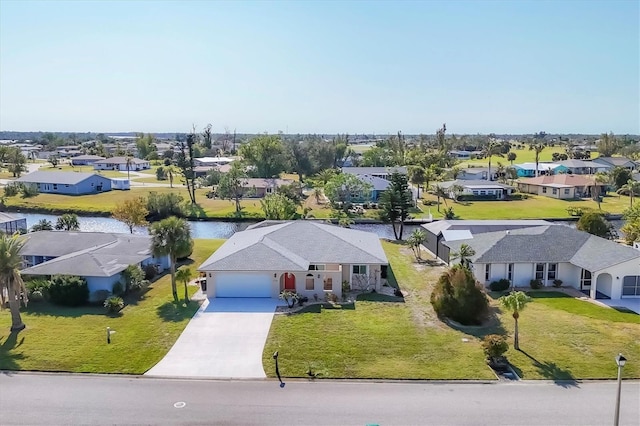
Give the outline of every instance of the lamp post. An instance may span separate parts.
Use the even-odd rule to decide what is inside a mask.
[[[616,406],[615,411],[614,426],[618,426],[619,424],[620,399],[621,395],[621,377],[622,369],[626,363],[626,359],[620,352],[615,359],[618,369],[617,381],[618,385],[617,389]]]

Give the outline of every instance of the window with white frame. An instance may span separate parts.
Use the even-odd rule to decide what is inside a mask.
[[[580,282],[582,290],[591,286],[592,279],[592,275],[590,271],[583,269],[582,268],[581,275],[581,280]]]
[[[553,187],[552,192],[555,196],[557,194],[557,190],[558,189],[554,188]]]
[[[332,281],[332,277],[325,277],[323,283],[323,287],[325,291],[332,291],[333,289]]]
[[[485,281],[489,281],[490,279],[491,265],[489,264],[485,264]]]
[[[309,270],[325,271],[325,265],[316,264],[312,264],[309,266]]]
[[[554,280],[556,279],[557,267],[558,266],[557,263],[549,263],[547,266],[547,280]]]
[[[352,273],[355,274],[366,274],[367,272],[367,265],[353,265],[352,268]]]
[[[535,279],[538,280],[543,280],[544,278],[545,264],[543,263],[537,263],[535,266]]]
[[[624,276],[623,281],[622,296],[640,296],[640,276]]]
[[[314,279],[313,274],[307,274],[306,276],[305,285],[305,289],[308,290],[314,290]]]
[[[507,267],[507,280],[510,282],[514,281],[513,280],[513,275],[514,265],[513,263],[509,263]]]
[[[564,194],[567,195],[571,194],[570,193],[570,189],[569,188],[565,188],[564,190]]]
[[[544,187],[542,188],[542,192],[546,194],[547,193],[547,189],[548,188]]]

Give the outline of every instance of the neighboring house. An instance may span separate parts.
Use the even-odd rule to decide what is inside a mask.
[[[358,179],[363,182],[371,186],[371,190],[365,193],[357,194],[351,194],[350,201],[356,203],[378,202],[382,193],[388,189],[391,184],[388,180],[379,177],[368,175],[357,175]]]
[[[489,168],[487,167],[467,167],[469,168],[460,169],[457,175],[456,179],[463,180],[488,180]],[[492,167],[491,170],[493,176],[493,180],[497,179],[496,167]]]
[[[482,233],[511,230],[535,226],[549,225],[549,222],[542,220],[440,220],[430,223],[421,225],[427,237],[426,241],[423,245],[436,257],[448,263],[450,262],[450,251],[449,247],[443,244],[448,241],[454,241],[460,239],[465,239],[472,233],[473,235]]]
[[[141,170],[150,169],[151,166],[149,161],[131,157],[112,157],[105,159],[96,161],[93,163],[94,169],[99,170],[109,170],[126,171],[137,171]],[[127,170],[127,160],[131,161]]]
[[[86,279],[90,294],[90,300],[95,300],[96,292],[100,290],[113,291],[113,285],[121,280],[121,272],[130,265],[139,265],[143,267],[149,264],[155,265],[160,272],[169,267],[169,260],[167,256],[156,258],[151,253],[151,237],[138,235],[110,233],[53,231],[40,231],[27,234],[22,237],[25,243],[21,251],[24,267],[21,273],[25,275],[48,276],[59,275],[76,275]]]
[[[227,173],[231,168],[231,164],[222,164],[224,165],[206,166],[195,166],[194,169],[195,176],[198,177],[206,176],[209,171],[213,170],[217,170],[221,173]]]
[[[558,175],[540,176],[536,178],[522,179],[517,182],[519,191],[521,192],[539,195],[560,199],[587,198],[592,198],[594,189],[597,188],[597,193],[602,195],[606,194],[607,183],[596,183],[594,180],[581,175],[563,174]]]
[[[274,178],[249,178],[243,180],[243,185],[246,196],[251,197],[263,198],[265,196],[276,192],[277,188],[284,185],[289,185],[294,183],[294,180]]]
[[[7,213],[0,212],[0,231],[8,234],[12,234],[18,232],[22,233],[27,231],[27,221],[24,217]]]
[[[472,151],[458,150],[451,150],[450,152],[449,150],[449,155],[454,158],[460,160],[466,160],[471,159],[472,155]]]
[[[210,167],[224,165],[229,164],[235,160],[233,158],[225,157],[203,157],[199,158],[194,158],[194,167],[202,166],[206,166]]]
[[[397,167],[342,167],[341,170],[343,173],[347,173],[356,175],[361,176],[366,175],[381,178],[389,181],[391,175],[395,172],[406,175],[407,173],[407,168],[403,166],[399,166]]]
[[[552,286],[555,279],[562,280],[562,285],[575,288],[589,295],[592,299],[601,298],[619,299],[626,297],[640,297],[640,251],[563,225],[544,225],[511,230],[476,234],[469,238],[443,242],[452,251],[459,250],[462,244],[466,244],[473,248],[475,255],[470,258],[470,267],[478,281],[486,285],[501,279],[506,279],[518,287],[528,287],[533,279],[540,280],[544,286]]]
[[[280,222],[266,221],[250,226],[247,230],[236,233],[228,240],[198,268],[206,277],[206,293],[208,297],[252,297],[277,298],[281,291],[288,290],[311,299],[324,300],[325,294],[332,293],[341,298],[343,288],[379,290],[386,281],[388,261],[378,236],[373,233],[340,227],[324,223],[304,220]]]
[[[35,171],[17,179],[14,181],[35,186],[40,193],[49,193],[71,195],[82,195],[110,191],[112,188],[112,183],[110,179],[94,173],[68,172],[57,171]]]
[[[114,190],[130,190],[130,180],[125,178],[111,178],[112,188]]]
[[[92,165],[97,161],[103,160],[106,158],[105,157],[94,155],[79,155],[81,156],[74,157],[71,159],[71,163],[73,166],[77,166]]]
[[[448,198],[455,199],[457,194],[452,189],[457,185],[462,187],[462,191],[459,195],[481,199],[494,200],[502,200],[506,198],[515,191],[515,188],[511,186],[497,182],[493,182],[485,180],[459,180],[441,182],[438,185],[447,191]]]
[[[635,162],[627,158],[623,157],[599,157],[595,159],[594,158],[593,162],[605,165],[611,168],[616,167],[622,167],[630,170],[634,170],[637,166]]]
[[[566,173],[568,168],[558,163],[544,163],[540,162],[538,165],[538,176],[543,175],[550,175],[562,173]],[[518,177],[536,177],[536,163],[522,163],[511,166],[516,169]]]
[[[602,163],[598,163],[591,161],[582,160],[574,159],[563,160],[555,163],[563,166],[567,169],[566,173],[575,174],[594,174],[600,172],[606,172],[612,168],[611,166]]]

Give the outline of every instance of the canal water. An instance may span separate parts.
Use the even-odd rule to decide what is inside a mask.
[[[244,230],[250,225],[257,222],[200,221],[189,221],[191,228],[193,238],[228,238],[236,232]],[[105,232],[128,233],[129,229],[125,224],[112,218],[102,217],[81,216],[77,217],[80,225],[80,230],[86,232]],[[381,238],[394,239],[393,231],[390,224],[353,224],[351,228],[375,233]],[[20,215],[26,217],[29,228],[42,219],[50,220],[54,225],[57,220],[58,216],[43,214],[20,213]],[[413,230],[418,229],[419,225],[405,225],[403,237],[407,238]],[[147,227],[134,227],[134,234],[147,234]],[[623,220],[615,220],[611,222],[618,231],[623,224]],[[570,226],[575,227],[576,221],[561,221],[560,223]]]

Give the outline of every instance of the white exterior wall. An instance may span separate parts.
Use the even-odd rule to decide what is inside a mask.
[[[89,301],[95,301],[95,292],[102,290],[105,290],[111,292],[113,291],[113,285],[121,280],[121,274],[119,273],[115,275],[110,277],[83,277],[86,279],[89,291]]]
[[[599,276],[606,273],[610,274],[612,279],[611,294],[604,293],[610,296],[612,300],[617,300],[622,298],[622,288],[623,278],[626,276],[636,276],[640,275],[640,264],[637,258],[629,261],[621,263],[617,265],[597,271],[593,271],[592,273],[591,298],[595,298],[596,290],[603,292],[602,291],[596,284]],[[628,298],[638,298],[639,296],[624,296]]]
[[[331,293],[335,293],[340,299],[342,296],[342,271],[309,271],[294,273],[296,280],[296,291],[299,295],[308,297],[310,302],[315,300],[314,295],[317,295],[319,301],[324,300],[326,294]],[[306,290],[306,279],[308,274],[312,274],[314,279],[314,286],[313,290]],[[324,290],[324,280],[330,277],[332,280],[332,291]]]
[[[477,280],[487,286],[492,282],[508,277],[508,264],[504,263],[499,263],[491,264],[490,278],[487,282],[485,279],[485,264],[474,264],[473,272]],[[580,289],[580,278],[581,268],[568,263],[558,263],[556,274],[556,278],[563,281],[563,286],[571,286]],[[529,287],[531,281],[535,276],[535,263],[514,263],[513,272],[513,284],[517,287]],[[546,281],[546,273],[543,282],[544,286],[551,286],[553,280]]]
[[[278,298],[279,294],[279,280],[281,273],[275,273],[277,277],[273,278],[274,272],[266,272],[244,271],[236,271],[238,274],[247,275],[249,276],[254,275],[258,277],[264,276],[266,274],[270,274],[272,282],[271,283],[271,298]],[[234,272],[225,271],[223,272],[207,271],[204,271],[207,285],[206,295],[210,298],[214,298],[216,294],[216,273],[225,274],[233,274]]]

